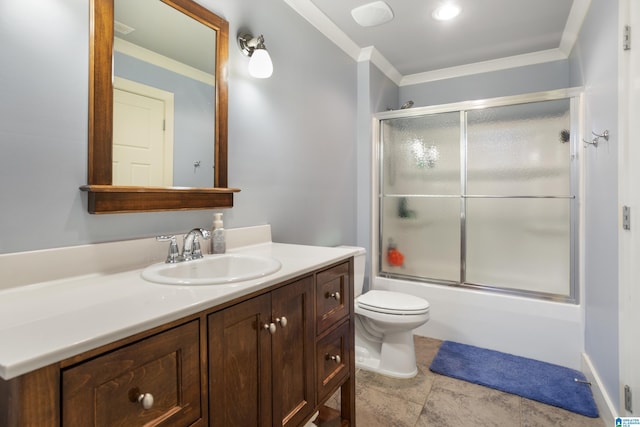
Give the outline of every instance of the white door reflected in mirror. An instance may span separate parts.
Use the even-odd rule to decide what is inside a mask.
[[[158,186],[173,186],[173,94],[159,89],[116,77],[114,84],[114,106],[113,163],[113,185]]]

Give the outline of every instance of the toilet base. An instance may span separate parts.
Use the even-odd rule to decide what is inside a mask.
[[[360,337],[356,331],[355,353],[356,367],[362,369],[378,373],[389,377],[405,379],[416,377],[418,371],[416,366],[415,353],[412,331],[404,331],[406,332],[385,335],[383,342],[373,342]]]

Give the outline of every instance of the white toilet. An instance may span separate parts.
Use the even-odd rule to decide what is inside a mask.
[[[395,292],[379,290],[371,290],[362,294],[364,281],[365,261],[366,251],[361,247],[360,252],[354,256],[354,302],[356,323],[355,328],[355,347],[356,367],[397,378],[413,378],[417,373],[414,344],[412,331],[429,320],[429,302],[423,299],[412,295]]]

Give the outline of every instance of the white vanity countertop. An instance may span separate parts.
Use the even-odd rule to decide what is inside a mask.
[[[323,267],[354,255],[356,248],[293,245],[268,242],[234,249],[227,252],[268,256],[278,259],[282,264],[280,271],[265,277],[234,284],[199,286],[179,286],[154,284],[141,278],[141,269],[109,274],[92,274],[0,290],[0,378],[9,379],[98,347],[217,305]]]

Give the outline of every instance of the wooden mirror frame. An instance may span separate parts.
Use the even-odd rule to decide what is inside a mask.
[[[89,106],[88,184],[79,188],[88,193],[88,210],[91,214],[224,208],[233,207],[233,193],[241,190],[227,187],[227,132],[228,110],[227,63],[228,59],[228,22],[192,0],[159,0],[216,31],[215,142],[214,188],[116,186],[112,185],[113,96],[113,78],[112,74],[114,35],[114,0],[90,0]]]

